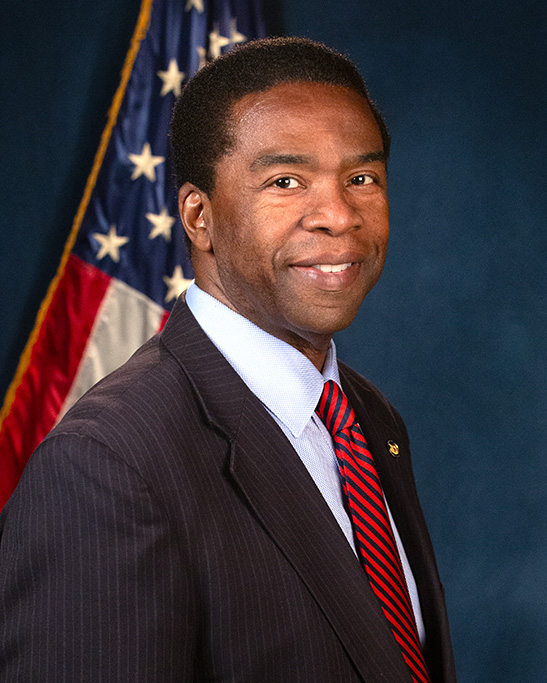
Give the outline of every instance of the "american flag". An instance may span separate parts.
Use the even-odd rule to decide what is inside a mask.
[[[259,0],[143,0],[137,24],[95,160],[57,274],[50,286],[0,413],[0,509],[11,494],[31,453],[68,408],[94,383],[121,364],[143,343],[162,327],[177,296],[190,284],[193,275],[178,214],[168,142],[168,129],[173,103],[185,81],[205,63],[238,44],[265,35]]]

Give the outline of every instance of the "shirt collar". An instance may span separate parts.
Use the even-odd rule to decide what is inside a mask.
[[[340,384],[334,341],[330,343],[322,373],[299,351],[285,342],[271,335],[203,291],[194,282],[186,292],[186,301],[190,310],[203,330],[251,390],[261,401],[296,437],[300,435],[313,414],[322,393],[324,382],[330,379]]]

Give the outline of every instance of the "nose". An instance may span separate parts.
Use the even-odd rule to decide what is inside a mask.
[[[308,211],[302,220],[303,227],[307,230],[322,230],[334,235],[341,234],[347,231],[361,227],[363,218],[357,208],[355,197],[352,197],[345,187],[338,182],[322,183],[311,198]]]

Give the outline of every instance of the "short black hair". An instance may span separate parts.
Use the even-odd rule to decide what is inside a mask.
[[[279,84],[304,81],[345,87],[353,90],[366,99],[380,130],[386,159],[389,152],[390,138],[386,125],[377,107],[370,97],[363,79],[356,67],[348,58],[320,43],[305,38],[279,37],[252,41],[236,48],[206,65],[189,80],[175,104],[170,131],[175,177],[178,189],[188,181],[210,196],[214,190],[216,162],[229,151],[233,143],[230,131],[230,119],[234,104],[247,94],[265,91]]]

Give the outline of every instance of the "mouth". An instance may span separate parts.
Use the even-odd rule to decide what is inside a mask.
[[[352,261],[347,263],[335,264],[312,264],[310,267],[325,273],[337,273],[341,272],[349,268],[353,265]]]
[[[359,275],[361,261],[347,254],[343,257],[320,258],[316,261],[310,259],[293,265],[291,269],[298,277],[302,278],[302,284],[307,284],[324,291],[337,292],[345,291],[354,284]]]

